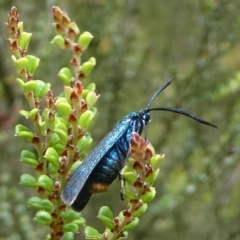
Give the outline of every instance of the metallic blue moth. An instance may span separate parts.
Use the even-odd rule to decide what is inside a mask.
[[[203,124],[217,128],[216,126],[182,109],[171,108],[167,107],[161,107],[151,108],[151,106],[156,97],[166,88],[170,85],[174,78],[158,89],[150,100],[146,108],[137,112],[133,112],[127,115],[117,123],[114,127],[100,142],[89,154],[78,168],[72,175],[61,193],[61,198],[64,203],[71,206],[76,211],[82,211],[88,202],[92,194],[95,193],[106,192],[108,187],[116,178],[119,174],[129,156],[130,142],[132,132],[136,132],[141,135],[144,128],[150,121],[150,111],[168,111],[181,114],[191,118]]]

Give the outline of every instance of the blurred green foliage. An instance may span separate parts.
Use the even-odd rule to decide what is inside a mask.
[[[0,232],[0,240],[41,239],[46,234],[30,220],[33,215],[26,207],[25,197],[33,194],[19,185],[19,175],[30,170],[19,162],[20,151],[28,147],[15,138],[13,133],[14,125],[25,120],[17,116],[16,106],[21,103],[12,65],[7,47],[5,22],[10,8],[15,5],[18,9],[29,32],[34,32],[29,51],[42,58],[40,66],[36,74],[49,81],[57,91],[59,87],[57,73],[69,57],[64,58],[49,42],[53,36],[50,13],[53,5],[57,5],[66,11],[81,27],[81,32],[88,30],[95,36],[85,60],[94,55],[97,60],[97,65],[90,77],[97,83],[97,91],[101,96],[97,105],[99,111],[91,129],[96,145],[118,120],[128,113],[145,107],[148,100],[155,90],[173,75],[177,75],[177,80],[155,101],[154,106],[167,106],[180,107],[192,112],[217,125],[219,130],[212,129],[180,116],[171,113],[157,112],[152,114],[153,121],[148,127],[148,138],[158,152],[166,154],[156,186],[157,196],[149,206],[148,212],[141,220],[139,225],[130,235],[129,239],[153,239],[184,240],[196,239],[203,240],[240,240],[240,167],[239,154],[240,132],[239,123],[240,61],[239,57],[240,41],[239,15],[240,1],[236,0],[229,1],[225,0],[218,1],[210,0],[156,1],[118,0],[114,1],[98,0],[20,1],[0,0],[1,32],[0,50],[1,56],[0,65],[1,95],[0,134],[1,166],[0,171],[0,217],[1,221]],[[108,205],[117,213],[124,205],[119,196],[119,184],[116,180],[108,193],[94,196],[83,213],[89,224],[102,228],[96,217],[98,210],[103,204]]]

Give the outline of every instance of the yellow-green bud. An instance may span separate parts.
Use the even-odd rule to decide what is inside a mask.
[[[65,43],[64,45],[65,41],[64,38],[60,35],[56,35],[51,42],[52,43],[59,47],[59,48],[64,49],[65,49]]]
[[[91,41],[93,37],[93,35],[89,32],[85,32],[79,36],[78,43],[81,47],[83,51],[86,50]]]

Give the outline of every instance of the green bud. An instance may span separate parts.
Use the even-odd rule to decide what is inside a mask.
[[[106,227],[112,229],[114,226],[115,225],[113,221],[113,214],[109,207],[105,206],[104,206],[100,208],[97,218],[98,217]]]
[[[90,110],[86,110],[80,117],[79,119],[79,123],[82,128],[86,130],[89,126],[95,114]]]
[[[70,85],[72,77],[72,73],[70,69],[65,67],[63,68],[59,71],[58,75],[63,82],[64,84],[69,85]]]
[[[70,223],[64,224],[63,228],[63,232],[72,232],[76,233],[80,230],[79,229],[78,225],[72,222]]]
[[[72,112],[72,108],[70,104],[68,103],[66,99],[61,97],[62,98],[57,99],[56,103],[55,104],[56,107],[59,113],[64,117],[69,117],[69,116]]]
[[[78,141],[77,145],[78,149],[82,152],[86,150],[91,144],[93,140],[90,135],[86,135],[88,136],[85,136]]]
[[[39,223],[45,225],[49,225],[51,223],[52,219],[50,214],[51,213],[41,210],[37,212],[35,216],[34,220]]]
[[[23,89],[23,87],[25,83],[21,78],[16,78],[16,81],[21,88]]]
[[[72,165],[72,166],[69,171],[71,173],[75,172],[77,168],[81,165],[82,161],[78,161],[76,162]]]
[[[54,149],[55,148],[57,152],[61,152],[65,149],[65,145],[61,143],[57,143],[59,144],[54,145]]]
[[[15,132],[16,136],[20,137],[28,141],[31,141],[34,136],[35,135],[31,132],[30,131],[28,128],[20,124],[19,124],[15,126]]]
[[[60,138],[57,133],[52,133],[51,137],[50,146],[53,147],[60,142]]]
[[[28,94],[30,92],[35,90],[37,83],[35,82],[37,81],[31,80],[29,81],[23,84],[25,85],[21,86],[23,87],[24,94]]]
[[[38,165],[38,161],[37,160],[35,154],[27,150],[23,150],[21,153],[21,161],[30,165],[34,167],[36,167]]]
[[[86,226],[85,230],[84,228],[84,232],[86,239],[96,239],[101,240],[103,239],[100,233],[95,229],[89,226]]]
[[[32,55],[27,55],[24,57],[28,59],[28,61],[26,67],[26,69],[30,75],[33,75],[35,71],[39,65],[40,59]]]
[[[48,165],[48,170],[50,175],[53,175],[57,173],[58,168],[57,168],[53,165],[50,163]]]
[[[43,174],[39,176],[38,181],[38,186],[42,187],[44,189],[50,193],[52,192],[54,187],[54,183],[52,179],[48,176]]]
[[[28,206],[32,208],[35,208],[47,211],[47,212],[51,212],[53,208],[53,204],[48,200],[46,199],[42,199],[38,197],[31,197],[28,201]]]
[[[85,225],[86,223],[86,222],[84,218],[80,218],[75,220],[72,222],[78,225],[78,227],[81,227]]]
[[[61,217],[62,217],[65,223],[67,223],[71,222],[75,220],[77,220],[81,218],[81,213],[77,212],[75,212],[75,211],[71,209],[67,209],[66,211],[61,213]]]
[[[96,89],[96,84],[95,83],[91,83],[87,86],[86,90],[87,89],[91,91],[95,91]]]
[[[41,80],[35,80],[37,84],[37,85],[34,91],[34,96],[40,99],[42,99],[47,93],[50,89],[51,85],[50,83],[46,83]]]
[[[60,139],[61,143],[66,143],[68,139],[68,134],[63,130],[59,128],[55,128],[53,129],[54,133],[56,133]]]
[[[78,43],[81,47],[83,51],[86,50],[91,41],[93,37],[93,36],[92,34],[88,32],[85,32],[79,36]]]
[[[60,165],[59,158],[59,156],[57,152],[54,148],[50,147],[46,150],[44,157],[45,158],[54,166],[57,167]]]
[[[60,239],[65,240],[74,240],[75,238],[75,234],[71,232],[67,232],[65,233],[64,233],[63,237]]]
[[[133,213],[133,217],[139,217],[145,213],[148,207],[148,206],[145,202],[138,210]]]
[[[149,176],[146,180],[147,181],[149,185],[153,185],[153,184],[155,181],[159,173],[160,169],[156,169],[158,170],[154,171],[154,173]]]
[[[130,184],[132,185],[137,179],[137,175],[136,174],[133,170],[130,165],[125,165],[123,169],[121,170],[121,174],[126,181]]]
[[[65,123],[61,121],[58,122],[54,125],[54,129],[60,129],[67,133],[68,131],[68,129]]]
[[[162,153],[162,155],[158,154],[155,154],[151,157],[150,162],[151,167],[152,165],[153,170],[154,170],[158,169],[163,160],[164,156]]]
[[[128,231],[134,228],[138,225],[139,221],[139,218],[135,217],[133,220],[124,227],[124,231]]]
[[[23,29],[23,22],[21,20],[19,23],[18,21],[18,25],[17,28],[22,35]]]
[[[88,76],[96,64],[96,62],[95,58],[91,57],[88,61],[82,64],[81,68],[81,72],[85,74],[85,76]]]
[[[24,174],[22,175],[21,176],[20,181],[20,185],[27,186],[27,187],[36,188],[37,186],[37,182],[36,178],[29,174]]]
[[[42,199],[38,197],[31,197],[28,201],[28,206],[34,208],[41,208],[40,205],[42,201]]]
[[[65,49],[65,43],[64,45],[65,41],[64,38],[60,35],[56,35],[51,42],[52,43],[59,47],[59,48],[64,49]]]
[[[84,89],[82,92],[82,96],[85,100],[90,91],[89,89]]]
[[[79,34],[80,32],[80,31],[76,23],[75,22],[71,22],[68,26],[68,28],[70,28],[74,31],[75,35]]]
[[[150,188],[150,192],[147,192],[142,196],[141,197],[142,202],[147,203],[151,202],[154,198],[156,193],[156,192],[155,188],[151,187]]]
[[[19,113],[27,119],[28,119],[29,113],[29,111],[24,110],[20,110]]]
[[[136,199],[137,195],[137,194],[133,189],[132,187],[132,191],[130,188],[128,189],[127,190],[125,186],[124,194],[124,198],[129,200],[132,199]]]
[[[70,101],[70,97],[73,91],[73,88],[69,86],[64,86],[64,95],[67,101]]]
[[[95,65],[96,65],[96,59],[94,57],[90,57],[92,58],[89,58],[88,62],[90,62]]]
[[[24,68],[25,70],[27,63],[28,65],[28,59],[26,57],[22,57],[24,58],[16,59],[14,62],[14,66],[15,64],[17,74],[19,74],[19,76]]]
[[[27,127],[21,124],[17,124],[19,125],[16,125],[15,129],[15,133],[18,134],[19,132],[26,131],[30,131]]]
[[[86,101],[87,103],[90,108],[94,106],[97,101],[97,100],[99,96],[97,96],[95,92],[90,91],[87,96],[86,99]]]
[[[29,44],[29,43],[31,39],[32,33],[22,32],[20,35],[19,39],[18,37],[18,45],[24,49],[25,49],[25,53],[27,51]]]
[[[38,115],[39,109],[37,108],[35,108],[31,110],[28,115],[28,118],[32,120],[35,120],[37,113]]]

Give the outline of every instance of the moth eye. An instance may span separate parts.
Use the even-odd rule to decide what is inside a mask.
[[[150,122],[150,113],[148,112],[143,115],[143,120],[144,120],[146,124]]]

